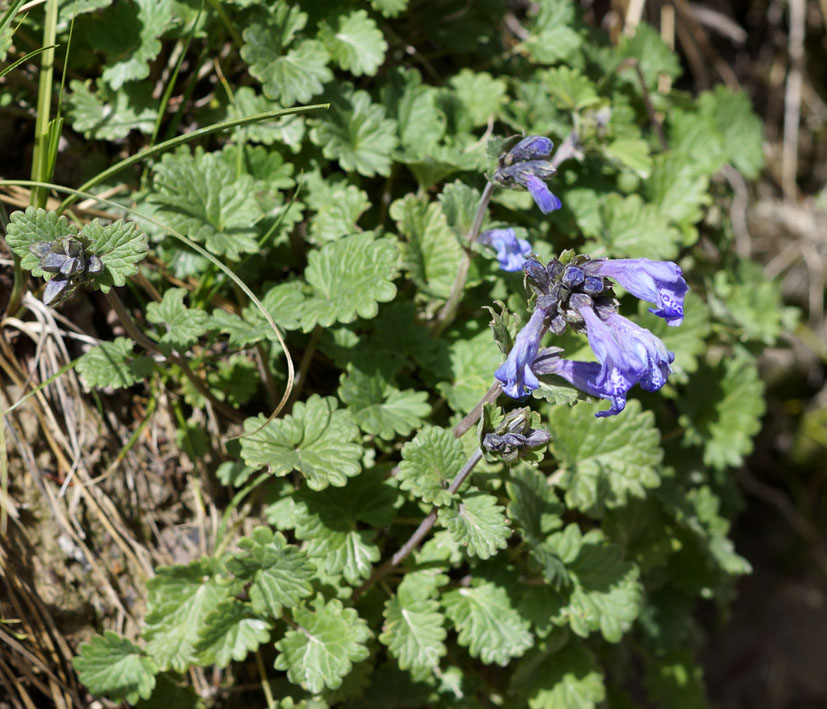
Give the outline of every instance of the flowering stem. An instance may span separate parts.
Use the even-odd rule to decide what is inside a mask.
[[[455,437],[458,438],[462,437],[470,428],[476,424],[480,417],[483,408],[486,403],[490,403],[496,400],[502,391],[502,386],[499,381],[495,381],[485,395],[478,403],[452,430]]]
[[[487,209],[495,188],[494,184],[489,181],[483,191],[473,223],[466,237],[462,258],[459,265],[457,274],[448,298],[438,314],[432,328],[432,334],[437,337],[454,319],[465,285],[473,254],[472,245],[479,236]]]
[[[374,572],[369,579],[354,591],[353,596],[354,602],[366,590],[386,576],[390,571],[404,560],[409,554],[415,550],[420,543],[427,535],[434,525],[438,516],[439,507],[434,506],[430,513],[420,524],[405,544],[387,561]],[[477,448],[451,483],[448,490],[451,494],[455,493],[482,458],[482,450]]]

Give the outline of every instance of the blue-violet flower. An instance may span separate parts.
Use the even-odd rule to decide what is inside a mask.
[[[540,341],[544,331],[544,321],[547,315],[547,310],[537,307],[526,324],[518,334],[506,360],[495,372],[495,377],[503,386],[503,391],[512,398],[519,399],[539,387],[539,382],[531,368],[538,353]]]
[[[527,240],[517,238],[512,228],[487,230],[480,235],[478,241],[497,250],[497,258],[501,269],[510,272],[522,270],[523,264],[532,249],[531,245]]]
[[[665,261],[654,261],[644,258],[620,260],[594,260],[583,266],[589,275],[610,277],[617,281],[621,286],[638,298],[655,304],[657,308],[650,308],[650,312],[664,319],[671,326],[677,326],[682,323],[684,312],[684,297],[689,288],[682,275],[680,267],[676,263]]]

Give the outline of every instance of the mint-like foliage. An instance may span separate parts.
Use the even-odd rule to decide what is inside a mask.
[[[391,301],[396,294],[396,288],[392,282],[396,274],[398,254],[396,243],[390,238],[375,239],[371,232],[352,235],[329,244],[321,250],[312,253],[305,274],[306,281],[314,288],[311,297],[302,305],[301,328],[307,331],[318,325],[327,326],[337,321],[347,323],[353,321],[356,317],[373,318],[379,309],[377,303]]]
[[[75,367],[85,383],[92,388],[108,387],[119,388],[129,387],[148,376],[153,368],[152,358],[133,354],[134,343],[129,339],[120,337],[111,342],[103,342],[83,354]]]
[[[139,646],[107,629],[102,636],[96,636],[88,643],[82,645],[78,654],[72,661],[81,681],[95,694],[105,694],[115,701],[125,700],[134,705],[139,698],[148,699],[155,685],[158,668],[154,661]]]
[[[344,608],[341,602],[335,599],[326,603],[320,596],[313,601],[312,609],[298,609],[294,615],[298,630],[289,630],[276,646],[279,652],[275,665],[276,669],[285,670],[291,681],[302,686],[312,693],[318,693],[324,688],[337,689],[342,683],[342,678],[349,673],[353,664],[368,658],[369,652],[364,643],[372,636],[366,623],[353,608]]]
[[[245,421],[245,430],[249,435],[242,439],[241,455],[247,465],[261,467],[266,466],[274,476],[283,476],[294,470],[299,470],[312,490],[322,490],[329,485],[340,487],[345,485],[348,478],[359,474],[362,449],[358,442],[359,431],[347,410],[339,409],[335,398],[313,395],[305,402],[297,403],[291,415],[271,421],[261,428],[266,419],[262,416]]]
[[[414,677],[424,676],[439,664],[440,659],[447,651],[444,641],[447,634],[444,625],[444,616],[439,611],[439,603],[430,599],[411,599],[405,602],[399,597],[387,600],[384,611],[385,623],[379,640],[388,646],[391,655],[397,658],[400,668],[404,670],[411,670]]]
[[[447,430],[436,427],[426,427],[419,432],[415,438],[403,447],[398,476],[403,490],[408,490],[423,501],[442,506],[450,505],[453,498],[447,488],[462,466],[465,456],[461,445]]]

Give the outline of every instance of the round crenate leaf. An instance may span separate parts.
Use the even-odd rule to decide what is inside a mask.
[[[349,478],[359,474],[362,449],[358,442],[359,430],[348,411],[339,409],[335,397],[324,397],[314,394],[305,402],[297,402],[291,414],[282,419],[271,421],[258,431],[265,419],[262,415],[245,420],[245,431],[253,434],[241,438],[241,457],[248,466],[268,466],[273,474],[280,477],[294,470],[301,472],[311,489],[319,491],[329,486],[343,487]]]
[[[453,497],[448,490],[450,483],[462,467],[465,457],[461,443],[447,430],[432,425],[420,430],[412,441],[405,444],[402,450],[402,460],[400,464],[398,477],[401,489],[409,491],[424,502],[442,506],[451,504]]]
[[[64,217],[59,215],[55,212],[29,206],[25,211],[16,211],[11,214],[6,231],[5,239],[10,248],[21,260],[21,267],[29,271],[35,276],[50,278],[52,274],[47,274],[40,266],[40,257],[31,252],[29,246],[37,242],[53,242],[68,236],[77,236],[77,228]]]
[[[131,704],[135,704],[139,698],[148,699],[155,686],[155,676],[159,671],[155,662],[139,647],[127,639],[107,629],[103,636],[96,636],[88,643],[81,645],[79,653],[72,661],[80,680],[92,693],[100,695],[105,694],[118,703],[124,699]]]
[[[351,671],[353,664],[365,660],[370,654],[364,643],[372,636],[367,624],[353,608],[344,608],[341,601],[334,599],[326,603],[320,595],[313,603],[313,610],[298,607],[292,615],[298,630],[289,630],[276,646],[279,652],[274,668],[287,672],[289,680],[315,694],[327,687],[333,690],[341,686],[343,678]]]

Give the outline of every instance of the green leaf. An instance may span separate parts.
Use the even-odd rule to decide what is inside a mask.
[[[407,7],[409,0],[370,0],[372,7],[386,17],[392,18],[397,16],[404,11]]]
[[[156,575],[147,581],[148,601],[143,635],[147,642],[147,651],[161,669],[182,672],[198,661],[196,648],[202,633],[207,627],[207,616],[222,602],[232,597],[236,591],[231,584],[223,583],[218,574],[218,561],[206,558],[183,566],[160,567],[156,569]]]
[[[659,706],[679,706],[685,709],[706,709],[709,705],[706,695],[706,689],[703,678],[703,669],[693,660],[690,650],[677,650],[669,653],[664,657],[648,657],[645,666],[645,684],[650,701]]]
[[[147,307],[146,316],[148,321],[160,325],[166,325],[166,330],[159,341],[183,352],[192,345],[208,330],[209,315],[201,309],[191,309],[184,305],[184,298],[187,293],[185,288],[171,288],[165,292],[161,303],[150,303]]]
[[[260,645],[268,641],[272,627],[271,623],[257,616],[246,604],[230,599],[222,602],[206,617],[200,640],[196,643],[195,650],[199,657],[199,664],[208,665],[214,664],[222,668],[227,667],[232,660],[241,661]]]
[[[440,204],[436,202],[428,202],[410,194],[391,203],[390,216],[397,222],[397,228],[407,241],[403,246],[403,256],[404,266],[420,292],[432,298],[447,299],[451,291],[462,256],[462,248],[455,235],[449,226]]]
[[[317,125],[311,131],[310,136],[313,143],[321,148],[325,158],[337,160],[344,171],[355,171],[364,176],[371,177],[377,174],[387,176],[390,172],[390,156],[397,143],[395,120],[386,118],[383,106],[372,102],[369,94],[363,90],[355,91],[351,84],[344,83],[332,99],[330,111],[319,118]]]
[[[306,103],[323,89],[323,84],[334,78],[327,65],[329,58],[323,44],[316,40],[304,40],[285,53],[296,33],[306,27],[307,15],[296,6],[280,1],[270,6],[270,15],[266,22],[252,21],[243,32],[244,44],[241,49],[241,56],[248,65],[250,74],[261,82],[266,96],[281,103],[286,108],[298,103]]]
[[[467,68],[464,68],[450,79],[450,83],[453,88],[469,119],[469,125],[463,128],[471,129],[484,125],[496,118],[506,98],[507,85],[503,79],[496,79],[486,72],[475,72]]]
[[[369,375],[349,364],[347,373],[342,375],[338,395],[353,415],[354,420],[360,427],[364,431],[390,441],[398,435],[407,436],[430,414],[431,409],[427,401],[427,392],[410,390],[401,391],[389,385],[380,371]]]
[[[316,494],[303,489],[295,497],[296,503],[292,522],[295,527],[297,539],[307,540],[307,553],[320,569],[330,575],[343,574],[348,582],[354,584],[369,576],[373,563],[379,560],[379,549],[373,542],[377,532],[364,526],[383,527],[392,521],[395,501],[398,493],[384,481],[380,470],[374,469],[350,481],[344,491],[329,489]]]
[[[640,610],[642,592],[637,566],[623,559],[620,547],[605,540],[600,530],[592,530],[584,536],[576,557],[568,566],[572,582],[572,590],[562,614],[567,620],[573,632],[585,638],[592,632],[599,630],[608,642],[619,642],[624,633],[630,629]]]
[[[363,75],[374,76],[384,60],[387,46],[382,33],[365,10],[356,10],[348,14],[338,16],[332,26],[326,21],[321,21],[319,29],[319,37],[324,43],[331,57],[343,70],[348,71],[357,76]]]
[[[447,652],[444,642],[446,635],[444,624],[444,616],[439,611],[438,601],[423,598],[404,601],[397,595],[386,601],[384,612],[385,622],[379,640],[387,646],[391,655],[397,659],[401,669],[410,670],[414,678],[423,678],[439,665],[440,659]]]
[[[438,383],[437,388],[446,398],[450,407],[457,413],[466,413],[476,405],[482,394],[489,389],[494,380],[493,375],[502,360],[499,349],[491,337],[490,331],[482,330],[474,336],[455,340],[450,346],[449,354],[450,368],[449,381]]]
[[[485,581],[468,588],[460,588],[447,593],[442,597],[447,617],[453,622],[458,634],[458,641],[461,646],[468,647],[470,654],[486,664],[497,663],[505,667],[512,658],[521,656],[533,643],[528,621],[519,614],[507,589],[490,581]]]
[[[255,143],[261,143],[268,146],[278,142],[285,144],[295,151],[299,149],[305,134],[305,126],[304,117],[299,114],[293,114],[270,120],[258,121],[245,126],[243,130],[247,141]],[[227,106],[225,120],[236,120],[263,113],[279,110],[283,106],[257,93],[252,87],[242,86],[235,91],[233,98],[233,103]]]
[[[370,202],[366,193],[353,185],[346,185],[340,184],[329,190],[323,203],[316,207],[318,211],[310,224],[310,235],[313,242],[322,245],[358,231],[356,225],[360,217],[370,206]]]
[[[714,298],[710,298],[710,304],[717,318],[734,323],[740,329],[739,338],[743,340],[751,339],[771,346],[782,332],[784,310],[779,282],[767,279],[762,266],[752,261],[739,260],[735,274],[722,270],[714,274]]]
[[[318,596],[313,603],[313,611],[298,607],[292,616],[299,629],[288,631],[276,645],[279,654],[275,662],[275,668],[287,672],[289,680],[315,694],[326,688],[335,689],[342,685],[342,679],[351,671],[352,663],[364,660],[370,655],[364,644],[372,635],[366,623],[353,608],[344,608],[341,602],[335,599],[326,603]]]
[[[575,18],[574,5],[566,0],[546,0],[538,4],[539,8],[530,36],[525,40],[525,47],[532,59],[541,64],[554,64],[560,61],[571,60],[576,56],[583,40],[571,26]]]
[[[577,70],[566,66],[561,66],[546,71],[543,75],[543,83],[556,105],[560,108],[570,111],[578,111],[600,103],[600,101],[592,81]]]
[[[478,190],[465,184],[458,179],[444,187],[438,198],[441,204],[448,223],[460,239],[464,239],[470,231],[478,209],[481,195]]]
[[[382,97],[388,116],[395,119],[397,123],[401,149],[407,158],[423,158],[430,155],[445,133],[446,125],[446,117],[437,104],[438,91],[434,87],[422,84],[421,74],[415,69],[398,68],[390,74],[389,81],[384,85]]]
[[[308,331],[317,325],[328,326],[336,322],[351,323],[357,316],[368,319],[375,317],[378,311],[377,303],[392,301],[396,294],[396,287],[392,282],[397,273],[398,253],[396,242],[390,238],[375,239],[371,231],[345,237],[309,253],[305,279],[313,288],[313,295],[303,304],[301,322],[303,331]]]
[[[134,356],[132,352],[134,344],[129,338],[117,338],[112,342],[102,342],[82,355],[75,368],[89,388],[111,387],[116,389],[128,387],[148,377],[154,367],[151,358],[144,356]]]
[[[649,145],[645,140],[637,137],[618,137],[603,148],[603,152],[609,159],[614,160],[638,174],[642,178],[647,178],[651,172],[652,162]]]
[[[150,75],[149,63],[160,53],[162,45],[158,38],[166,31],[172,20],[173,6],[172,0],[136,0],[131,3],[117,2],[108,7],[96,21],[90,21],[84,28],[88,42],[95,50],[105,52],[110,58],[106,65],[101,78],[116,92],[127,82],[144,79]]]
[[[439,523],[447,528],[458,544],[466,548],[469,554],[486,560],[509,545],[507,541],[511,534],[505,515],[505,509],[497,504],[497,498],[472,488],[464,493],[456,507],[444,507],[439,510],[438,517]]]
[[[623,197],[616,193],[610,193],[604,197],[600,205],[601,224],[598,243],[605,248],[610,256],[637,258],[646,257],[655,260],[669,260],[676,258],[683,237],[670,223],[668,217],[659,211],[657,206],[643,201],[639,195],[633,194]]]
[[[82,227],[82,235],[90,241],[88,252],[98,255],[104,266],[103,272],[92,280],[93,285],[106,293],[114,286],[124,286],[127,278],[138,274],[137,264],[145,258],[148,250],[147,236],[138,229],[135,223],[118,220],[105,227],[96,219]]]
[[[293,608],[299,605],[302,599],[313,595],[310,580],[314,577],[315,568],[308,560],[304,552],[286,542],[284,536],[265,527],[256,527],[249,536],[241,539],[238,543],[239,550],[227,564],[227,569],[238,578],[252,583],[249,589],[249,595],[253,610],[259,617],[269,616],[275,619],[281,618],[282,608]]]
[[[272,330],[259,309],[252,304],[243,308],[242,317],[220,309],[213,310],[209,326],[229,335],[229,343],[231,347],[246,347],[266,339],[277,341],[276,335]],[[302,306],[304,302],[301,281],[291,281],[274,286],[260,299],[263,306],[270,314],[278,326],[286,330],[296,330],[299,326]]]
[[[252,253],[258,250],[258,230],[255,225],[264,215],[255,197],[255,180],[249,175],[239,175],[216,153],[205,153],[199,146],[193,156],[186,147],[173,154],[165,154],[154,168],[153,190],[147,197],[148,201],[159,206],[157,218],[197,242],[204,244],[207,250],[218,256],[224,255],[233,260],[239,260],[242,253]]]
[[[88,82],[73,80],[69,83],[71,91],[66,96],[66,115],[74,130],[83,134],[85,138],[110,141],[124,138],[134,129],[148,135],[152,133],[157,115],[157,102],[152,99],[152,86],[146,83],[129,84],[117,91],[112,91],[99,82],[97,93],[91,93]]]
[[[313,395],[305,402],[297,402],[291,414],[281,419],[273,420],[257,431],[266,420],[263,415],[245,420],[244,427],[246,433],[253,433],[241,438],[241,457],[248,466],[268,466],[273,475],[281,477],[294,470],[300,471],[312,490],[322,490],[329,485],[344,487],[348,477],[359,475],[362,450],[359,440],[359,430],[348,411],[338,409],[336,398]]]
[[[552,410],[549,423],[552,450],[564,473],[560,485],[566,492],[566,505],[600,516],[605,507],[615,507],[624,504],[629,496],[644,497],[647,489],[659,486],[660,480],[657,469],[663,454],[659,442],[659,434],[651,411],[643,411],[638,401],[631,400],[621,416],[599,419],[593,414],[604,405],[589,405],[581,403],[572,407],[558,406]]]
[[[704,463],[720,470],[730,466],[739,466],[753,449],[752,437],[761,429],[761,419],[766,409],[763,393],[764,389],[754,362],[741,356],[724,358],[716,367],[703,366],[693,375],[692,385],[685,390],[677,403],[681,411],[680,424],[685,428],[684,443],[692,445],[702,445],[704,450]]]
[[[721,135],[721,141],[729,161],[749,179],[757,178],[764,163],[762,122],[753,112],[748,94],[742,90],[734,92],[722,85],[717,85],[713,91],[703,92],[699,98],[698,103],[701,113],[710,117]]]
[[[638,24],[632,37],[621,36],[618,48],[619,57],[637,58],[647,86],[651,89],[657,87],[659,77],[662,73],[674,79],[682,73],[678,55],[665,43],[656,30],[646,23]],[[641,90],[635,71],[628,69],[620,74],[635,87],[637,91]]]
[[[591,709],[602,703],[606,697],[603,674],[591,653],[581,643],[569,642],[562,649],[550,654],[536,650],[520,662],[513,676],[512,687],[522,695],[528,697],[528,706],[532,709]]]
[[[77,228],[73,225],[63,216],[58,216],[56,212],[30,206],[24,211],[16,211],[11,214],[5,237],[6,242],[11,249],[21,260],[21,267],[31,272],[33,276],[48,277],[52,275],[40,269],[40,257],[30,251],[30,245],[42,241],[55,241],[67,236],[77,236]]]
[[[693,225],[703,217],[702,208],[710,203],[710,197],[708,193],[708,178],[698,173],[695,165],[681,156],[671,155],[659,155],[654,158],[652,174],[645,186],[648,198],[657,206],[660,213],[677,224],[686,227]]]
[[[419,431],[413,440],[406,443],[402,449],[402,460],[399,466],[398,478],[401,490],[407,490],[424,502],[440,506],[450,505],[454,496],[446,490],[465,462],[465,456],[461,444],[450,431],[434,426],[426,426]]]
[[[116,703],[124,699],[133,705],[141,698],[148,699],[155,686],[155,676],[158,672],[158,668],[153,660],[145,655],[141,648],[110,630],[106,630],[103,636],[94,636],[90,642],[81,645],[77,656],[73,658],[73,665],[78,674],[78,678],[93,694],[100,695],[106,694]]]

